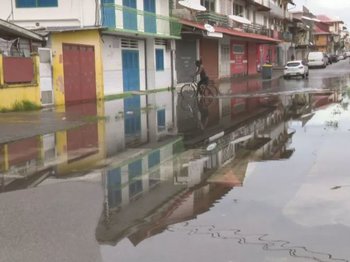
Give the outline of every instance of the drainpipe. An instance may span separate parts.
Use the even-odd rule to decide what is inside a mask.
[[[144,39],[144,52],[145,70],[145,89],[147,92],[148,88],[148,82],[147,65],[147,39]],[[146,116],[147,134],[147,140],[149,143],[150,139],[150,134],[149,129],[150,125],[149,120],[149,113],[147,109],[146,111]],[[148,98],[148,94],[146,94],[146,107],[147,107],[149,99]]]
[[[172,50],[170,51],[171,59],[171,85],[172,103],[172,120],[173,128],[175,125],[175,101],[174,87],[175,83],[174,74],[174,50]],[[175,40],[171,40],[169,41],[173,41]]]

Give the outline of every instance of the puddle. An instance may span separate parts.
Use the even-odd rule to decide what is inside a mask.
[[[76,213],[83,208],[83,214],[95,217],[85,229],[89,243],[82,240],[75,250],[62,244],[62,250],[69,250],[68,256],[77,256],[85,261],[159,261],[285,261],[349,261],[350,255],[347,246],[350,240],[349,178],[346,172],[350,130],[347,92],[334,92],[330,90],[286,93],[272,91],[267,95],[240,96],[238,92],[211,98],[175,95],[174,101],[170,92],[138,96],[96,104],[77,106],[65,109],[68,120],[84,117],[87,124],[64,130],[0,145],[0,206],[13,217],[21,213],[8,209],[12,206],[27,210],[30,217],[24,217],[21,223],[38,218],[49,219],[49,224],[42,224],[42,230],[49,230],[47,225],[71,223],[74,216],[78,219],[72,227],[63,226],[61,238],[68,243],[74,243],[74,234],[82,231],[78,224],[85,219]],[[58,210],[68,214],[59,216],[60,222],[46,212],[54,212],[52,208],[40,209],[40,203],[54,205],[56,195],[64,194],[65,185],[69,196],[74,197],[74,201],[56,201]],[[79,206],[80,197],[95,198],[99,201],[90,211],[87,204]],[[28,229],[39,244],[47,241],[35,226]],[[12,236],[10,231],[7,239],[0,235],[0,242],[17,242],[28,248],[28,243]],[[15,197],[27,198],[38,204],[35,215],[30,212],[31,203],[23,203]],[[82,250],[89,246],[94,254],[89,258]],[[255,92],[262,89],[250,84],[245,86]],[[96,258],[96,248],[101,254],[101,258]],[[36,191],[41,197],[32,198]],[[0,223],[0,230],[7,225]],[[64,234],[68,227],[71,232]]]

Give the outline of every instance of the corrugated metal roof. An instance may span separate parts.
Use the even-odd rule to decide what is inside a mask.
[[[39,41],[42,42],[46,40],[43,37],[36,33],[27,29],[26,29],[14,24],[1,19],[0,20],[0,37],[20,37],[33,40]]]

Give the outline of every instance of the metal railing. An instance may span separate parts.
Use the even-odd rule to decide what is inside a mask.
[[[229,25],[229,20],[227,16],[225,15],[220,14],[213,12],[207,11],[205,12],[199,12],[196,16],[197,20],[199,21],[203,21],[210,24],[219,26],[228,27]]]
[[[157,36],[167,36],[180,37],[182,25],[178,21],[178,19],[172,17],[166,16],[161,15],[133,8],[115,4],[106,3],[101,5],[101,9],[102,25],[108,27],[108,29],[112,30],[150,34]]]

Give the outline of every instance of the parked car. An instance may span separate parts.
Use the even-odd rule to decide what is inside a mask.
[[[344,55],[339,55],[338,59],[340,60],[344,60],[345,59]]]
[[[307,63],[301,60],[298,60],[294,61],[288,61],[284,69],[283,77],[286,79],[288,79],[294,76],[300,76],[303,78],[307,78],[309,75],[309,69]]]
[[[339,62],[338,61],[338,55],[334,54],[330,54],[332,55],[329,55],[330,59],[332,62],[333,63]]]
[[[313,67],[320,67],[325,68],[328,62],[328,59],[323,52],[310,52],[308,55],[307,59],[308,61],[308,65],[310,68]]]

